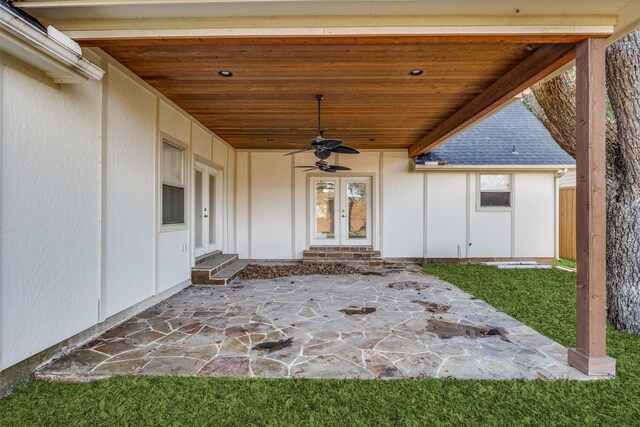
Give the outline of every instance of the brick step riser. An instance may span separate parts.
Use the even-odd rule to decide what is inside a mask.
[[[305,259],[302,264],[328,264],[335,263],[344,264],[350,266],[361,266],[380,267],[384,265],[384,261],[382,259],[362,260],[354,260],[332,259]]]
[[[233,263],[238,260],[238,256],[235,256],[215,267],[211,268],[203,269],[199,269],[197,265],[191,270],[193,271],[204,272],[208,272],[211,277],[215,274]]]
[[[236,278],[240,274],[242,270],[240,270],[228,277],[224,278],[212,278],[210,284],[213,285],[227,285]]]
[[[303,253],[303,258],[306,259],[324,258],[337,259],[365,259],[378,258],[381,256],[380,252],[374,252],[370,253]]]
[[[310,246],[308,251],[319,252],[360,252],[373,251],[373,246]]]
[[[194,267],[191,272],[191,282],[194,284],[215,284],[211,282],[214,280],[213,276],[223,269],[227,267],[232,264],[238,260],[238,256],[235,256],[215,267],[208,269],[198,269],[198,266]]]
[[[197,285],[226,285],[238,276],[242,270],[240,270],[227,277],[221,278],[217,277],[213,277],[213,275],[203,278],[201,277],[197,282],[192,279],[192,284]]]

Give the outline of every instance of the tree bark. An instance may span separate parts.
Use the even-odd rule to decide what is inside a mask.
[[[607,298],[608,318],[615,328],[640,335],[640,30],[637,30],[607,48],[606,72],[608,96],[615,119],[607,121],[606,139],[607,161],[606,169],[607,187]],[[547,82],[540,82],[533,86],[531,95],[525,97],[525,103],[535,116],[539,118],[559,145],[569,154],[575,158],[576,139],[575,134],[575,83],[573,72],[567,72]]]
[[[609,99],[616,119],[617,137],[608,148],[607,171],[609,176],[607,192],[608,205],[607,216],[607,263],[608,317],[615,328],[625,331],[640,334],[640,31],[635,31],[607,48],[607,63],[606,74]]]

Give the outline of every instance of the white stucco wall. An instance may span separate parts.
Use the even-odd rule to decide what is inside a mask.
[[[426,235],[427,247],[425,258],[451,258],[466,257],[467,245],[467,173],[427,173],[425,177],[427,184],[426,198],[427,196],[426,211],[427,231]]]
[[[494,211],[479,209],[477,205],[477,186],[478,172],[448,172],[426,172],[427,188],[427,245],[426,258],[505,258],[512,257],[525,258],[529,257],[550,258],[554,256],[555,236],[555,171],[526,172],[512,171],[494,173],[510,173],[512,177],[512,208],[505,211]]]
[[[2,118],[0,141],[0,369],[5,369],[163,291],[184,283],[189,279],[194,259],[190,242],[191,210],[186,210],[187,226],[167,231],[160,226],[160,175],[158,157],[162,137],[167,136],[185,147],[186,164],[185,177],[187,205],[191,207],[192,128],[198,128],[201,136],[193,136],[198,153],[204,161],[218,164],[227,187],[223,199],[226,212],[233,212],[234,176],[229,174],[229,157],[235,163],[235,152],[187,114],[110,58],[90,52],[90,57],[108,71],[103,80],[73,85],[55,85],[45,76],[25,65],[0,57],[0,103]],[[225,218],[225,228],[234,223]]]
[[[2,119],[0,139],[0,207],[0,326],[1,370],[95,324],[98,318],[98,301],[100,277],[100,172],[101,84],[95,81],[82,85],[60,87],[27,72],[0,64],[1,103]]]
[[[252,220],[251,249],[252,247],[251,257],[255,259],[292,259],[292,253],[292,179],[291,157],[284,157],[282,153],[258,152],[251,154],[251,207],[250,216]]]
[[[553,232],[555,225],[555,179],[553,174],[527,173],[519,173],[516,178],[514,220],[514,257],[554,257],[555,236]]]
[[[236,222],[236,246],[238,255],[242,258],[251,258],[250,249],[251,224],[250,217],[250,178],[249,167],[250,153],[246,152],[236,152],[236,195],[235,199],[237,207],[235,218]]]
[[[105,278],[106,284],[103,302],[107,318],[153,295],[155,291],[155,201],[156,187],[155,171],[156,121],[156,100],[153,94],[113,67],[109,65],[107,77],[108,96],[106,118],[105,165],[105,247]]]
[[[422,174],[416,173],[407,173],[409,162],[406,152],[382,152],[382,172],[380,181],[382,201],[381,202],[382,246],[385,257],[422,257],[424,237],[424,205],[423,201],[424,187],[424,178]]]
[[[293,157],[285,156],[286,150],[268,151],[255,150],[251,152],[237,152],[236,186],[238,251],[241,257],[257,259],[301,259],[303,251],[309,247],[309,225],[310,217],[309,180],[311,176],[319,176],[317,171],[305,173],[294,166],[313,165],[317,160],[312,153],[297,154]],[[381,251],[384,257],[422,257],[424,232],[423,175],[419,173],[410,173],[406,150],[391,151],[364,151],[357,156],[342,155],[332,156],[329,162],[352,168],[349,172],[334,176],[349,176],[370,177],[373,185],[371,193],[373,246]],[[400,215],[404,220],[398,221]]]

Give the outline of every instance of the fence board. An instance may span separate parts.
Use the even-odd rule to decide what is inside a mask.
[[[560,257],[572,259],[576,259],[576,197],[575,186],[568,188],[561,188],[559,197],[560,201],[559,206],[559,227],[560,239],[559,243]]]

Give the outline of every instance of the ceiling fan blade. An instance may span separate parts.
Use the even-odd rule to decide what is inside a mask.
[[[307,172],[318,169],[317,167],[313,167],[309,168],[301,171],[303,172]]]
[[[302,149],[296,150],[292,152],[290,152],[286,154],[283,155],[286,156],[287,156],[296,154],[308,151],[312,148],[305,148],[307,149]]]
[[[351,168],[342,166],[334,165],[330,165],[329,168],[335,170],[333,171],[338,171],[338,170],[342,171],[346,171],[351,170]]]
[[[358,150],[348,146],[341,145],[330,149],[333,153],[346,154],[357,154],[361,153]]]
[[[343,141],[338,139],[330,139],[316,138],[311,141],[311,145],[312,147],[316,147],[320,146],[324,148],[333,148],[339,146],[343,144]]]
[[[307,166],[295,166],[295,168],[317,168],[317,166],[305,165]]]

